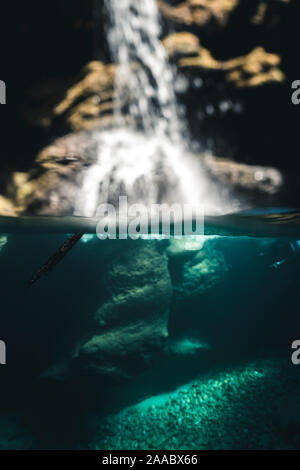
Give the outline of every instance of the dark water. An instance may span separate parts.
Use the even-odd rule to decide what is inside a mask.
[[[93,226],[78,220],[40,219],[21,221],[4,218],[0,221],[1,301],[0,339],[6,342],[7,364],[0,366],[1,393],[0,414],[0,448],[120,448],[205,449],[216,448],[298,448],[300,424],[300,367],[292,364],[292,342],[300,337],[299,304],[300,234],[297,211],[276,211],[207,219],[204,245],[187,248],[183,240],[122,240],[100,241],[93,233]],[[51,273],[28,289],[25,284],[32,274],[65,240],[70,232],[84,229],[89,232]]]

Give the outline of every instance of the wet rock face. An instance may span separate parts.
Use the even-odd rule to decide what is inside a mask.
[[[0,197],[0,214],[4,216],[14,217],[18,215],[18,211],[16,207],[11,200],[5,197],[1,196]]]
[[[163,42],[172,62],[176,65],[178,82],[177,93],[179,102],[186,111],[189,131],[194,141],[201,144],[201,149],[212,154],[211,160],[201,155],[205,167],[214,180],[240,195],[240,191],[259,205],[263,205],[264,197],[277,194],[282,182],[270,167],[275,167],[288,172],[293,162],[292,152],[287,150],[287,145],[292,145],[295,134],[286,136],[291,111],[285,85],[291,78],[287,68],[286,51],[276,38],[286,37],[286,27],[293,12],[289,0],[278,0],[243,2],[236,0],[189,0],[183,1],[157,0],[165,24]],[[41,130],[47,141],[32,156],[34,161],[27,172],[23,167],[7,177],[8,183],[1,187],[0,213],[14,215],[25,214],[65,215],[73,213],[76,188],[79,184],[81,170],[97,158],[92,133],[97,129],[106,129],[114,126],[114,79],[117,65],[109,63],[109,57],[104,54],[100,60],[90,60],[82,69],[82,62],[78,68],[79,72],[39,80],[27,95],[26,103],[22,103],[22,116],[33,133]],[[292,199],[298,197],[297,187],[291,172],[286,184],[289,194],[283,204],[296,205]],[[99,18],[102,27],[107,19],[102,12]],[[287,121],[286,130],[281,127],[283,113]],[[101,44],[103,50],[107,47],[102,37]],[[243,173],[242,179],[238,182],[236,175]],[[268,199],[268,205],[279,202]],[[126,96],[124,104],[125,108],[130,97]]]
[[[188,2],[176,2],[165,0],[160,3],[162,13],[168,25],[172,25],[176,33],[170,36],[167,26],[164,41],[172,59],[177,66],[180,80],[185,79],[186,87],[178,91],[179,100],[185,108],[190,131],[195,140],[199,139],[203,148],[209,150],[215,155],[230,158],[242,163],[263,164],[289,171],[295,163],[292,157],[282,158],[286,151],[286,142],[290,142],[290,152],[296,144],[291,130],[296,124],[292,114],[287,87],[298,69],[298,65],[293,65],[292,48],[289,38],[288,24],[292,25],[296,7],[291,2],[278,0],[245,2],[208,2],[204,1]],[[208,12],[210,5],[221,14],[222,21],[205,21],[198,25],[191,13],[193,4],[194,9]],[[286,126],[279,125],[282,114],[286,119]],[[225,6],[232,5],[225,14]],[[290,189],[294,183],[290,181]],[[278,38],[285,38],[284,42]]]
[[[6,196],[0,198],[0,213],[7,216],[30,215],[58,216],[73,215],[77,207],[78,189],[82,183],[84,172],[96,159],[98,142],[92,132],[91,133],[71,134],[54,142],[51,146],[45,148],[39,156],[40,167],[28,173],[17,172],[9,175]],[[233,201],[241,209],[246,209],[257,206],[264,207],[272,205],[281,200],[283,183],[283,179],[279,171],[271,167],[241,164],[228,159],[205,154],[198,154],[194,156],[194,161],[203,165],[207,180],[219,195],[223,194],[226,199]],[[151,165],[151,171],[136,181],[134,192],[128,194],[130,203],[136,203],[136,198],[145,203],[159,203],[170,200],[177,203],[181,189],[178,178],[169,162],[159,159]],[[117,203],[122,181],[112,173],[105,183],[111,181],[108,195],[110,203]],[[148,181],[152,189],[151,195],[145,190]],[[126,194],[125,188],[123,194]]]
[[[204,72],[221,72],[222,76],[216,76],[214,80],[226,82],[230,85],[239,88],[253,87],[274,82],[283,82],[285,77],[279,67],[282,59],[276,54],[267,53],[262,47],[257,47],[244,56],[224,61],[215,60],[209,50],[201,46],[197,36],[190,33],[176,33],[165,38],[163,42],[171,58],[175,59],[180,70],[184,73],[191,72],[200,74]]]
[[[280,193],[283,183],[283,179],[281,173],[274,168],[256,165],[248,165],[204,154],[203,158],[208,176],[220,186],[231,190],[232,197],[244,198],[250,203],[258,204],[262,206],[268,202],[272,204],[272,199],[276,194]]]
[[[71,354],[70,359],[62,362],[45,373],[47,377],[58,377],[65,378],[71,375],[88,375],[105,377],[107,383],[127,380],[147,368],[158,354],[162,354],[168,340],[168,312],[172,294],[172,290],[167,258],[160,245],[134,242],[131,249],[127,248],[130,242],[126,241],[126,252],[113,255],[101,286],[104,299],[101,305],[90,318],[89,325],[77,342]]]
[[[27,104],[24,108],[24,116],[30,125],[43,128],[49,132],[59,129],[66,131],[79,132],[114,125],[114,80],[116,72],[116,65],[103,63],[98,61],[92,61],[85,66],[74,80],[52,81],[46,82],[30,91]],[[191,76],[203,76],[203,73],[210,73],[212,79],[216,82],[226,82],[238,88],[253,87],[274,82],[281,82],[285,79],[280,67],[281,58],[276,54],[267,53],[262,46],[254,48],[248,54],[225,61],[216,60],[210,51],[201,45],[197,35],[187,32],[179,32],[164,38],[163,43],[171,59],[176,62],[179,70],[183,72],[188,80]]]
[[[94,129],[100,126],[106,126],[112,123],[114,77],[116,68],[114,64],[106,65],[99,61],[92,61],[87,64],[76,78],[71,81],[52,82],[45,84],[41,87],[37,88],[35,87],[30,91],[28,103],[25,109],[24,115],[31,125],[48,129],[54,129],[58,126],[66,130],[70,130],[76,132]]]
[[[40,151],[36,158],[36,167],[26,173],[17,172],[9,176],[5,186],[2,206],[2,214],[11,215],[28,214],[51,215],[70,215],[74,213],[78,189],[81,185],[84,170],[97,161],[98,151],[97,134],[97,129],[112,128],[115,123],[113,112],[113,83],[116,66],[94,61],[86,66],[74,82],[65,87],[63,96],[58,95],[55,104],[51,95],[51,103],[39,105],[29,113],[33,124],[41,123],[50,133],[58,126],[71,132],[63,137],[57,139]],[[245,56],[225,61],[216,60],[207,49],[201,46],[198,38],[193,34],[185,32],[174,34],[165,38],[163,43],[172,60],[176,63],[188,84],[187,97],[195,92],[192,85],[204,74],[214,83],[218,83],[230,93],[235,89],[255,89],[259,84],[264,85],[283,81],[283,75],[279,68],[280,58],[275,54],[267,53],[263,48],[257,48]],[[210,155],[202,154],[194,157],[204,166],[208,178],[214,181],[217,187],[221,187],[236,198],[243,197],[258,205],[272,204],[270,197],[279,193],[282,185],[282,179],[279,173],[271,168],[245,165]],[[167,157],[161,156],[161,179],[170,183],[164,186],[177,186],[172,181],[172,169],[168,168]],[[111,179],[118,186],[118,179],[112,172]],[[114,200],[119,195],[112,189]],[[268,195],[268,202],[263,198]],[[241,208],[248,205],[241,204]]]
[[[7,175],[6,188],[5,192],[8,197],[6,204],[1,204],[3,216],[5,207],[10,208],[10,213],[6,215],[32,214],[47,215],[68,215],[73,214],[78,188],[81,181],[80,177],[84,169],[94,163],[97,157],[97,144],[92,133],[86,132],[80,133],[71,133],[55,141],[39,153],[36,161],[37,165],[28,172],[18,172]]]
[[[96,135],[92,132],[83,132],[76,134],[70,134],[54,142],[39,154],[38,159],[39,167],[27,173],[18,172],[8,175],[6,186],[5,197],[0,197],[0,214],[10,216],[15,216],[27,214],[42,215],[71,215],[75,212],[78,196],[78,188],[82,183],[84,172],[97,159],[99,142]],[[279,171],[271,167],[256,165],[248,165],[204,153],[194,155],[194,161],[202,165],[208,180],[217,193],[222,194],[229,200],[236,201],[237,207],[246,209],[257,206],[265,207],[280,201],[282,196],[283,178]],[[136,203],[137,198],[145,203],[159,203],[170,200],[177,203],[181,189],[178,178],[171,165],[172,161],[158,156],[150,165],[151,171],[137,179],[134,189],[135,193],[128,193],[130,203]],[[108,196],[110,202],[115,203],[118,199],[122,181],[118,176],[118,169],[115,168],[111,175],[107,176],[106,183],[110,181]],[[144,189],[150,185],[152,189],[151,196],[149,191]]]
[[[223,28],[226,26],[231,15],[239,4],[239,0],[189,0],[178,2],[174,5],[167,0],[158,0],[159,7],[163,15],[167,18],[172,20],[177,23],[187,26],[193,26],[212,29]]]
[[[280,20],[280,15],[291,0],[255,0],[247,4],[240,0],[157,0],[162,16],[173,23],[178,28],[191,30],[192,29],[212,34],[222,32],[231,26],[232,21],[234,17],[240,19],[245,20],[249,23],[256,26],[271,27],[277,24]]]

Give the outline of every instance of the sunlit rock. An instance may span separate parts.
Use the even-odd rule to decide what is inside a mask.
[[[94,129],[100,126],[110,125],[113,121],[113,96],[114,92],[113,88],[116,65],[112,64],[107,65],[99,61],[91,61],[84,67],[79,75],[71,80],[66,80],[59,82],[55,82],[45,83],[38,87],[33,88],[29,95],[29,101],[27,105],[24,109],[25,115],[31,124],[35,126],[51,129],[51,126],[59,124],[64,129],[75,132]]]
[[[236,58],[223,63],[223,68],[226,72],[226,78],[229,82],[233,82],[238,87],[249,87],[261,85],[270,82],[284,82],[285,76],[279,67],[282,59],[276,54],[266,52],[263,47],[257,47],[251,51],[248,55]]]
[[[19,213],[33,213],[42,215],[61,215],[72,214],[74,209],[76,197],[78,190],[78,179],[84,167],[92,164],[95,160],[97,151],[96,150],[97,146],[92,134],[88,133],[75,133],[56,140],[50,145],[44,148],[37,157],[37,167],[26,173],[17,172],[11,175],[8,193],[14,202]]]
[[[0,195],[0,214],[4,216],[8,216],[13,217],[18,215],[18,209],[11,199],[8,198]]]
[[[226,61],[218,61],[213,58],[210,51],[199,46],[199,51],[197,55],[181,58],[179,60],[179,65],[183,70],[193,68],[198,68],[204,70],[215,70],[221,72],[224,76],[224,80],[233,85],[240,88],[254,87],[274,82],[283,82],[285,78],[284,74],[279,67],[281,62],[279,55],[266,52],[262,47],[258,47],[252,50],[249,54]],[[177,50],[180,50],[179,45]]]
[[[198,27],[213,28],[223,28],[226,26],[231,15],[239,4],[239,0],[186,0],[186,1],[173,6],[169,4],[167,0],[158,0],[159,6],[162,13],[165,17],[179,23],[187,25],[193,25]]]
[[[243,191],[245,195],[248,193],[250,197],[256,193],[257,200],[260,195],[273,195],[279,192],[283,183],[283,178],[280,172],[275,168],[243,164],[229,160],[216,157],[209,155],[204,155],[205,167],[207,171],[212,177],[217,179],[219,183],[229,188],[238,195],[239,191]]]
[[[214,247],[209,238],[208,238],[203,247],[192,256],[191,253],[186,261],[177,257],[174,260],[174,270],[177,276],[173,279],[174,283],[175,298],[178,300],[196,296],[206,292],[224,279],[228,270],[228,266],[222,253],[222,252]],[[181,268],[179,269],[180,264],[181,264]],[[172,270],[173,265],[171,265]]]
[[[163,43],[164,46],[171,57],[178,54],[186,56],[192,54],[199,54],[200,44],[198,37],[188,32],[182,32],[180,33],[175,33],[168,36],[164,38]]]
[[[164,158],[158,149],[159,141],[147,140],[138,135],[127,133],[123,141],[127,146],[119,146],[118,142],[122,137],[121,133],[103,133],[97,137],[91,133],[70,134],[64,138],[58,139],[51,145],[43,150],[38,157],[39,171],[12,173],[7,192],[8,198],[3,198],[0,210],[2,215],[36,214],[45,215],[72,215],[77,206],[83,210],[92,194],[90,185],[86,189],[86,196],[81,198],[84,203],[78,203],[78,188],[85,170],[89,168],[94,176],[99,171],[99,183],[102,177],[102,192],[98,198],[117,201],[121,187],[131,203],[139,201],[145,204],[167,202],[174,203],[184,199],[184,193],[189,191],[190,187],[188,176],[182,170],[181,153],[175,161],[172,147],[164,149],[169,152]],[[221,212],[226,212],[232,207],[243,209],[259,205],[272,204],[272,198],[280,198],[284,180],[280,172],[272,167],[249,165],[208,154],[200,154],[189,157],[195,168],[194,176],[201,166],[206,176],[206,185],[200,185],[203,193],[199,199],[207,208],[207,213],[213,213],[216,208]],[[98,148],[103,151],[103,156],[98,167],[93,166],[98,154]],[[141,154],[148,160],[136,159]],[[110,136],[114,136],[115,142],[110,144]],[[183,240],[187,250],[188,240]],[[93,207],[98,196],[95,193]],[[236,201],[238,205],[234,205],[232,201]],[[146,187],[152,188],[145,192]],[[170,249],[174,250],[175,244]],[[184,188],[180,185],[184,182]]]

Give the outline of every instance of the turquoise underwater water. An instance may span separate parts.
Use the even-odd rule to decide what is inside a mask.
[[[300,366],[292,364],[292,342],[300,337],[299,304],[300,244],[297,236],[264,234],[247,236],[243,227],[243,235],[228,231],[223,235],[209,229],[202,245],[186,244],[186,240],[121,240],[101,241],[93,234],[85,235],[51,273],[27,289],[26,282],[32,274],[67,238],[69,234],[31,231],[4,232],[0,237],[0,261],[1,306],[0,339],[6,343],[6,365],[0,365],[1,400],[0,405],[0,449],[68,449],[79,448],[102,449],[282,449],[298,448],[300,444]]]

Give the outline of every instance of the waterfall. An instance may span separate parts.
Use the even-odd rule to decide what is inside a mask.
[[[140,203],[147,205],[158,203],[178,203],[203,204],[211,190],[201,172],[200,164],[189,155],[186,128],[178,114],[175,92],[175,77],[164,47],[160,40],[160,19],[157,0],[105,0],[109,20],[108,42],[113,58],[118,65],[115,81],[115,128],[97,131],[98,154],[97,162],[85,171],[81,189],[77,199],[75,215],[94,216],[99,204],[105,202],[116,204],[119,196],[127,196],[129,204]]]
[[[159,39],[161,33],[160,28],[159,13],[156,0],[105,0],[111,19],[110,30],[108,36],[109,45],[115,61],[119,66],[115,85],[116,115],[121,125],[127,121],[122,112],[122,99],[127,96],[130,100],[129,111],[130,117],[134,119],[137,125],[148,135],[154,134],[167,137],[175,143],[182,143],[183,128],[178,117],[177,106],[174,88],[175,77],[169,64],[167,54],[164,47]]]

